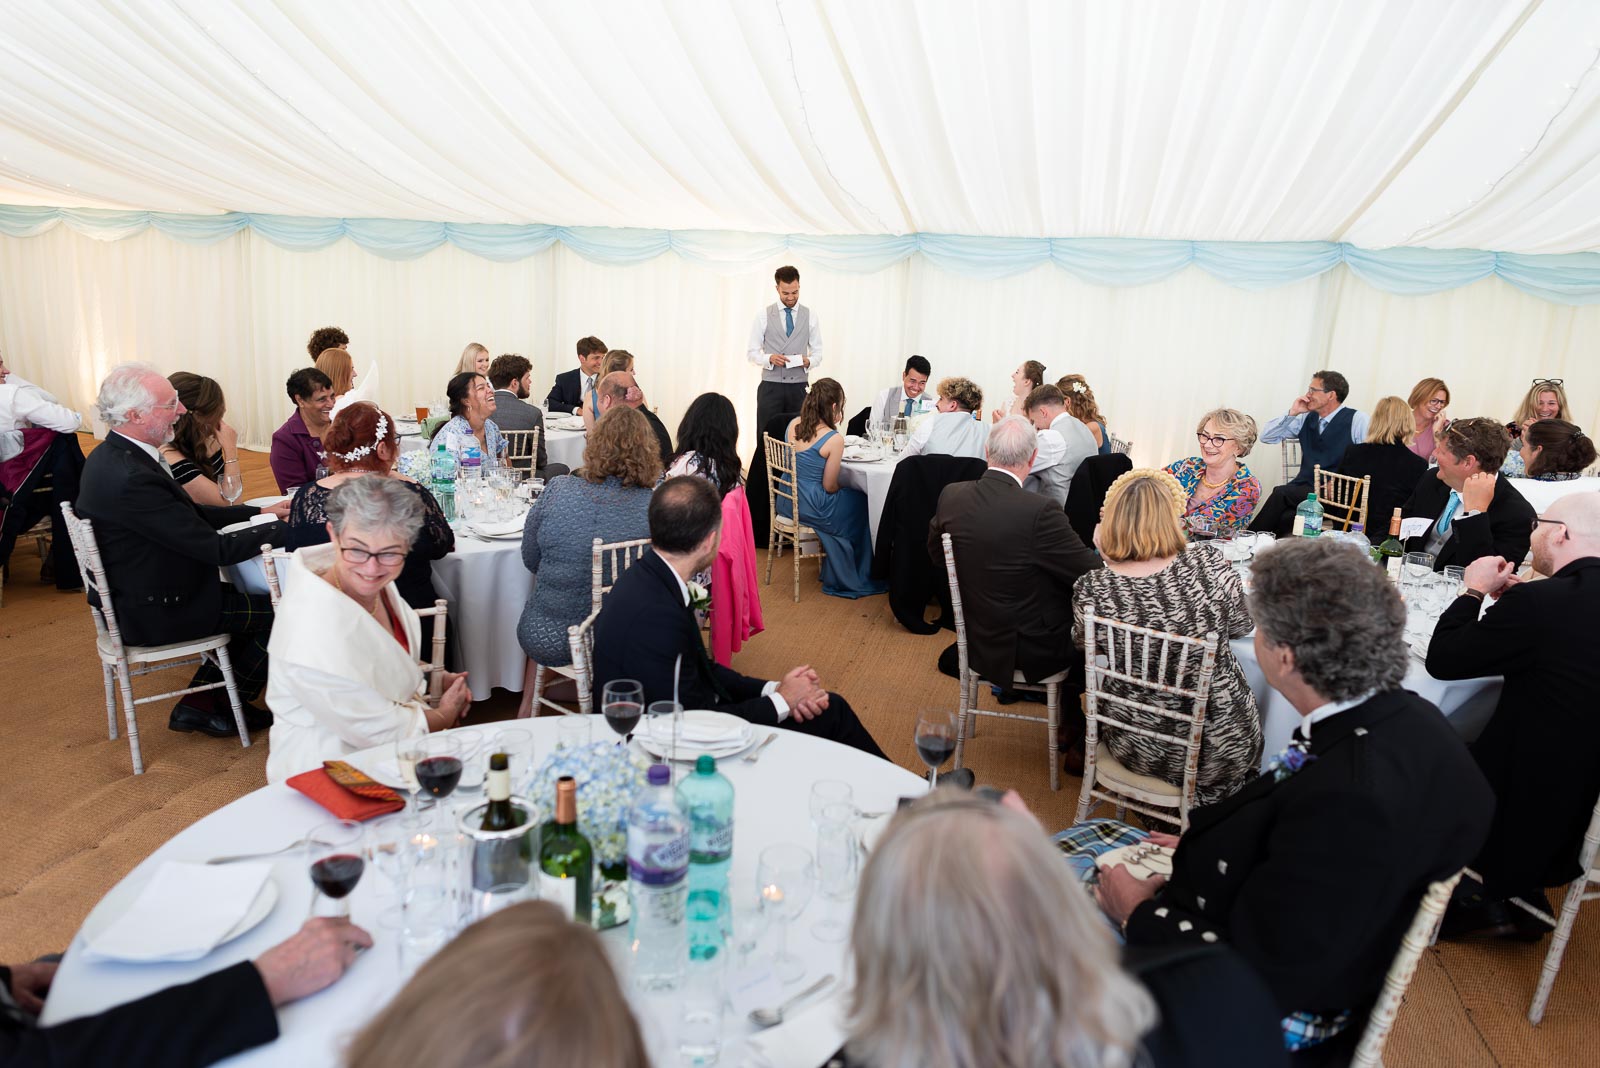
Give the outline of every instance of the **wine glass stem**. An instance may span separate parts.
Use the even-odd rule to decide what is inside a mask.
[[[778,952],[775,960],[782,962],[788,958],[787,943],[787,933],[789,921],[786,915],[781,914],[778,918]]]
[[[930,769],[930,775],[931,789],[937,789],[939,772],[938,766],[935,766]]]

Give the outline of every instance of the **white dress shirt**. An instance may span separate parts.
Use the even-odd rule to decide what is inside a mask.
[[[5,381],[0,384],[0,463],[10,459],[22,452],[23,442],[22,429],[30,427],[54,430],[63,433],[77,432],[84,423],[79,413],[59,404],[49,392],[13,373],[8,373]]]
[[[1259,441],[1263,443],[1275,443],[1298,436],[1309,412],[1293,416],[1286,414],[1269,421],[1262,430]],[[1353,409],[1350,426],[1351,444],[1357,444],[1364,442],[1369,423],[1369,414]],[[1328,424],[1345,406],[1341,404],[1325,417],[1319,417],[1319,430],[1326,431]]]
[[[1069,413],[1063,412],[1054,418],[1049,429],[1039,432],[1037,442],[1037,456],[1029,472],[1036,473],[1045,468],[1065,463],[1070,477],[1084,459],[1097,453],[1098,447],[1086,424]]]
[[[1306,714],[1298,730],[1309,741],[1313,724],[1329,718],[1339,713],[1355,707],[1368,701],[1377,691],[1373,689],[1346,701],[1327,703]]]
[[[790,707],[787,701],[778,691],[779,683],[775,681],[769,681],[764,684],[762,695],[770,699],[776,710],[778,722],[782,722],[790,715]],[[662,557],[662,561],[667,567],[677,583],[683,603],[687,608],[691,603],[690,593],[686,583],[669,561]]]
[[[975,418],[974,414],[957,409],[949,412],[936,412],[922,420],[910,436],[904,455],[940,454],[985,459],[989,426]]]
[[[767,315],[764,308],[752,321],[747,348],[747,359],[753,364],[764,367],[771,365],[767,354],[764,350],[764,340],[767,323]],[[819,317],[816,311],[808,306],[809,322],[808,351],[806,355],[809,359],[809,369],[815,369],[820,365],[823,345]]]
[[[897,416],[905,414],[904,410],[906,398],[902,386],[894,386],[879,392],[875,399],[869,415],[869,421],[888,421]],[[935,403],[925,392],[912,400],[912,410],[909,415],[913,418],[935,411]]]

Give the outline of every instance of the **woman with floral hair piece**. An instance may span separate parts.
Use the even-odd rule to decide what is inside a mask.
[[[1082,374],[1069,374],[1060,378],[1056,384],[1063,394],[1069,414],[1083,422],[1090,431],[1097,444],[1097,455],[1110,455],[1112,451],[1112,437],[1107,429],[1104,416],[1099,409],[1093,392]]]

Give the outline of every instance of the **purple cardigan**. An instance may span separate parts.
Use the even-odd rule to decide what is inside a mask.
[[[296,487],[314,481],[317,467],[325,462],[325,454],[319,441],[313,437],[304,423],[297,408],[290,418],[272,435],[269,464],[281,493],[286,493]]]

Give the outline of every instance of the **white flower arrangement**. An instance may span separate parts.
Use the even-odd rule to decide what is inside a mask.
[[[415,481],[426,483],[431,480],[431,467],[433,456],[426,450],[415,450],[401,454],[397,462],[397,470],[402,474]]]

